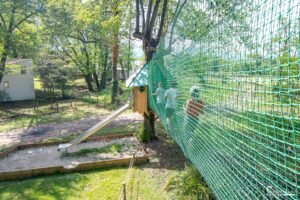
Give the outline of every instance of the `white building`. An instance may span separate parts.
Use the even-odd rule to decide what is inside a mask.
[[[0,101],[12,101],[31,100],[35,99],[34,87],[34,83],[32,69],[32,60],[30,59],[11,59],[6,62],[6,66],[5,70],[4,75],[0,84],[0,95],[2,95],[2,98],[0,98]]]

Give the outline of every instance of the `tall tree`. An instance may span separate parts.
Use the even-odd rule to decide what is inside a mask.
[[[136,8],[136,14],[135,31],[132,36],[143,41],[143,48],[145,55],[146,62],[149,62],[152,58],[153,54],[155,51],[158,45],[163,32],[163,29],[165,25],[166,14],[167,10],[168,0],[149,0],[146,10],[142,0],[135,0]],[[161,9],[161,13],[159,18],[158,13],[159,9]],[[158,24],[158,27],[154,26]],[[140,20],[141,17],[141,22]]]
[[[0,0],[0,7],[0,44],[2,45],[1,49],[0,66],[0,83],[1,83],[3,76],[7,59],[11,48],[13,43],[13,37],[17,29],[18,31],[22,30],[22,26],[27,22],[34,22],[34,18],[37,14],[42,12],[44,7],[43,0]]]
[[[116,101],[116,97],[118,96],[118,86],[119,88],[118,79],[117,68],[118,64],[119,54],[119,39],[120,19],[120,4],[119,0],[114,0],[110,3],[112,3],[112,7],[111,8],[112,12],[112,16],[113,16],[115,20],[113,24],[113,28],[112,33],[113,37],[112,46],[112,82],[113,80],[112,93],[111,102],[113,105]]]
[[[135,0],[136,11],[135,20],[135,30],[132,37],[142,40],[143,49],[145,56],[146,62],[150,61],[159,43],[161,37],[163,33],[163,30],[165,26],[167,9],[168,4],[168,0],[149,0],[146,8],[142,0]],[[146,133],[148,133],[150,140],[155,138],[155,129],[154,125],[155,119],[155,114],[150,110],[149,114],[144,113],[144,128]],[[160,9],[160,16],[157,15]]]
[[[56,52],[60,54],[63,59],[67,59],[74,63],[84,76],[87,85],[89,90],[94,90],[94,86],[95,84],[97,89],[100,89],[100,84],[98,80],[98,68],[100,61],[99,55],[104,55],[100,53],[106,45],[106,36],[102,33],[106,30],[102,27],[103,17],[102,11],[104,7],[102,2],[88,1],[84,2],[77,0],[78,1],[67,2],[62,0],[56,1],[49,0],[48,7],[48,16],[45,20],[47,35],[50,36],[52,48],[56,50]]]

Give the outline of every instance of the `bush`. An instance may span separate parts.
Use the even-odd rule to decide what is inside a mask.
[[[171,178],[166,186],[167,191],[168,190],[174,190],[177,198],[175,199],[182,200],[205,200],[214,199],[213,195],[211,191],[208,187],[204,180],[200,175],[195,167],[191,166],[189,166],[177,176]]]

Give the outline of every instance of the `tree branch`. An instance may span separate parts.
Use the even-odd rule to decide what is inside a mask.
[[[142,34],[139,32],[134,32],[133,35],[133,37],[138,39],[142,40]]]
[[[151,0],[149,0],[148,5],[147,13],[146,20],[146,27],[149,27],[150,15],[151,14],[153,1]]]
[[[6,23],[2,14],[0,12],[0,18],[2,22],[4,28],[7,30],[7,28]]]
[[[22,29],[18,26],[16,27],[21,33],[26,34],[23,30],[20,30]]]
[[[154,8],[152,14],[151,18],[150,23],[146,31],[145,36],[146,38],[150,38],[152,33],[152,30],[154,26],[155,21],[157,16],[159,5],[161,0],[156,0]]]
[[[168,49],[171,49],[173,37],[174,31],[174,29],[176,25],[178,17],[181,12],[181,11],[185,5],[187,1],[188,0],[184,0],[182,4],[179,9],[178,9],[180,2],[180,1],[178,2],[174,16],[173,20],[172,20],[173,22],[170,35]]]
[[[161,36],[163,27],[164,25],[165,18],[167,7],[168,0],[164,0],[162,12],[160,23],[159,28],[157,35],[157,39],[156,40],[158,45],[158,42]]]
[[[136,13],[137,11],[136,16],[136,20],[135,29],[135,33],[139,33],[140,32],[139,27],[140,22],[139,19],[140,15],[139,17],[140,13],[139,8],[139,0],[135,0],[136,4]]]
[[[73,39],[75,39],[81,42],[86,44],[93,43],[101,42],[104,41],[99,39],[89,40],[85,40],[79,37],[74,36],[72,35],[67,36]]]
[[[142,31],[143,32],[144,32],[146,28],[145,25],[145,14],[143,5],[143,1],[141,0],[140,1],[141,6],[140,4],[141,8],[142,14],[142,28],[143,26]]]
[[[27,15],[21,20],[12,27],[12,31],[13,30],[16,28],[26,20],[38,12],[33,12]]]

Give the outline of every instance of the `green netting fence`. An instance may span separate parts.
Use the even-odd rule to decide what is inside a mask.
[[[176,140],[186,155],[193,163],[201,173],[215,194],[218,199],[300,199],[300,53],[299,49],[300,5],[299,0],[255,0],[251,1],[219,0],[202,0],[182,1],[178,5],[177,9],[183,7],[179,15],[175,16],[152,60],[148,65],[149,69],[149,100],[151,108],[156,112],[169,135]],[[161,87],[156,94],[160,82]]]

